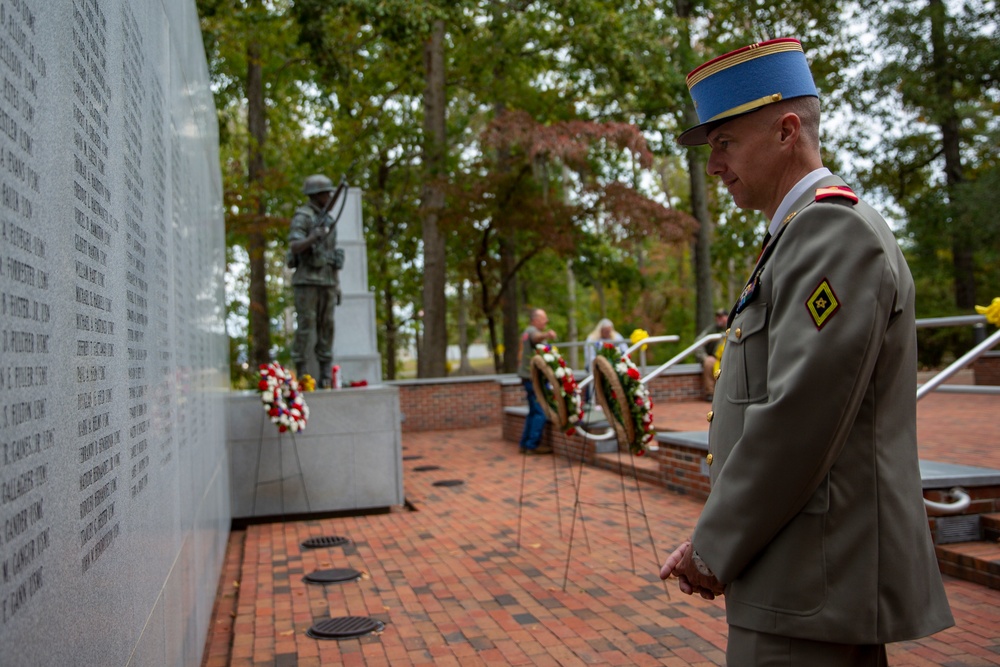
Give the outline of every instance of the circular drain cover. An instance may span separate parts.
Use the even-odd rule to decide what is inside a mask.
[[[338,536],[322,536],[307,539],[300,544],[301,548],[307,549],[342,546],[350,542],[346,537]]]
[[[358,580],[362,576],[359,571],[347,568],[336,569],[318,570],[304,576],[304,581],[311,583],[325,584],[330,583],[338,583]]]
[[[424,457],[421,455],[409,455],[401,457],[403,458],[401,459],[405,461],[412,460],[416,460],[421,459]]]
[[[442,480],[433,482],[432,486],[442,487],[446,487],[459,486],[464,484],[463,480],[453,479],[455,480]]]
[[[413,470],[419,472],[439,470],[441,469],[440,466],[434,465],[425,465],[423,466],[419,466],[414,468]]]
[[[384,627],[384,623],[375,621],[368,617],[354,616],[327,619],[316,623],[306,632],[307,636],[317,639],[337,639],[358,637],[372,632],[381,631]]]

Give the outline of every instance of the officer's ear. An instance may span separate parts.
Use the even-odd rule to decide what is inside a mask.
[[[801,120],[797,114],[789,112],[782,115],[778,120],[779,126],[779,138],[782,144],[786,146],[793,146],[798,142],[801,132]]]

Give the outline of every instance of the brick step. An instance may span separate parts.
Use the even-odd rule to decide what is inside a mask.
[[[995,589],[1000,590],[1000,544],[995,540],[938,545],[935,547],[940,569],[942,573]]]
[[[983,539],[989,541],[996,541],[1000,540],[1000,513],[994,513],[992,514],[984,514],[980,515],[980,527]]]
[[[630,478],[633,478],[633,463],[635,467],[634,475],[641,481],[654,484],[660,482],[661,470],[660,462],[651,456],[631,456],[625,452],[609,452],[594,454],[594,466],[612,471]]]

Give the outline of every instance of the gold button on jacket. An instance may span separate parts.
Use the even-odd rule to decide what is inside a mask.
[[[708,411],[706,415],[706,421],[711,422],[714,416],[714,411]]]
[[[706,462],[710,467],[712,464],[713,460],[713,456],[710,452],[706,457]]]

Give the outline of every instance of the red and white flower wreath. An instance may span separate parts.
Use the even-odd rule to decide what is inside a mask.
[[[654,439],[655,435],[653,412],[653,401],[648,389],[641,381],[641,372],[628,355],[620,355],[612,344],[606,343],[599,351],[593,367],[595,378],[596,398],[606,411],[606,415],[614,428],[620,444],[628,446],[631,452],[638,456],[657,450],[658,446]]]
[[[273,362],[260,366],[261,379],[258,386],[264,409],[272,422],[278,425],[279,433],[289,431],[296,433],[304,430],[309,414],[309,409],[305,402],[297,381],[291,373],[278,363]]]
[[[569,436],[575,434],[576,426],[583,418],[583,403],[580,389],[574,377],[572,369],[568,366],[556,347],[543,343],[538,343],[531,364],[532,381],[536,397],[547,417]]]

